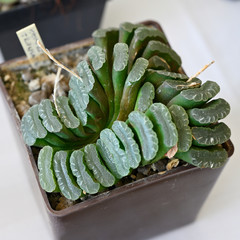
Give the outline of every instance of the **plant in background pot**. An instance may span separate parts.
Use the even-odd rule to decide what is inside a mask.
[[[0,0],[0,12],[1,12],[7,11],[17,6],[22,4],[23,5],[31,4],[32,3],[37,1],[39,0]]]
[[[164,34],[156,23],[151,22],[144,24],[122,23],[118,29],[113,28],[96,30],[93,34],[94,44],[89,46],[84,59],[75,66],[77,71],[66,69],[70,73],[69,90],[59,96],[56,91],[61,78],[61,64],[42,46],[43,50],[56,62],[59,67],[54,79],[53,99],[40,100],[26,111],[21,121],[21,129],[25,143],[33,148],[37,159],[30,154],[47,207],[50,219],[56,234],[59,239],[127,239],[142,239],[180,226],[193,221],[226,161],[233,151],[233,147],[229,139],[231,134],[227,125],[219,121],[228,115],[230,108],[229,104],[222,98],[212,100],[220,90],[218,83],[211,81],[202,82],[196,75],[189,78],[182,70],[180,57],[170,46]]]
[[[24,53],[16,37],[16,31],[30,24],[35,23],[40,31],[41,31],[44,42],[50,48],[55,47],[89,37],[94,30],[99,27],[99,24],[105,4],[105,0],[58,0],[0,0],[0,4],[8,2],[15,2],[15,5],[4,4],[4,6],[13,7],[2,12],[0,8],[0,36],[1,34],[0,45],[5,61],[17,57],[22,56]],[[65,34],[62,34],[63,30]]]

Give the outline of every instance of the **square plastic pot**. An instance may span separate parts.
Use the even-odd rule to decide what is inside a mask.
[[[21,45],[16,35],[16,31],[33,23],[35,23],[45,44],[48,48],[58,47],[58,46],[90,37],[92,32],[99,27],[100,22],[105,3],[106,0],[63,0],[59,1],[53,0],[41,0],[28,5],[20,5],[8,11],[0,13],[0,47],[3,53],[5,60],[7,60],[24,55]]]
[[[38,171],[35,158],[30,147],[26,146],[22,140],[23,145],[27,152],[29,160],[41,193],[44,204],[56,239],[61,240],[65,239],[72,240],[112,239],[117,240],[121,240],[126,239],[135,240],[147,239],[153,236],[158,235],[171,230],[190,223],[194,221],[198,213],[224,167],[216,169],[202,169],[192,166],[180,166],[164,174],[155,174],[98,195],[92,198],[60,211],[53,210],[49,202],[46,192],[41,189],[38,178]],[[0,86],[7,102],[20,134],[20,120],[15,108],[6,90],[2,81],[0,81]],[[77,43],[68,45],[55,50],[55,52],[63,51],[92,44],[91,39]],[[18,59],[6,63],[0,66],[0,70],[7,67],[12,68],[17,65],[23,65],[28,62],[24,59]],[[234,148],[230,140],[223,145],[228,152],[229,158],[233,153]],[[146,22],[147,25],[154,25],[159,27],[155,22]]]

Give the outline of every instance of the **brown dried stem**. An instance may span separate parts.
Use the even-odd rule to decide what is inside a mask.
[[[211,61],[210,63],[206,65],[199,71],[194,75],[189,78],[186,82],[190,82],[192,79],[197,77],[198,76],[211,65],[216,61]]]
[[[66,67],[55,58],[53,56],[48,49],[45,48],[42,43],[38,40],[37,39],[37,43],[38,45],[49,58],[53,61],[54,61],[57,66],[65,70],[77,78],[82,82],[82,80],[80,76],[79,76],[71,70],[70,69]]]

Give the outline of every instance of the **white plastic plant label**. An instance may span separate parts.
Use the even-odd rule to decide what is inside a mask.
[[[41,66],[45,65],[50,62],[49,61],[48,59],[41,49],[38,45],[37,42],[38,40],[43,44],[41,37],[39,33],[35,24],[32,24],[28,26],[17,31],[16,33],[23,48],[25,53],[31,64],[33,68],[38,68]]]

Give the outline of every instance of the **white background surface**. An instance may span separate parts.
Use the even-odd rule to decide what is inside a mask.
[[[203,207],[196,221],[192,224],[160,236],[156,236],[153,240],[191,239],[200,240],[216,239],[221,240],[240,240],[240,161],[239,157],[240,131],[240,109],[239,105],[240,95],[240,90],[239,86],[240,78],[240,1],[214,0],[178,0],[115,0],[107,3],[101,25],[103,27],[115,26],[124,21],[139,22],[145,20],[155,20],[161,24],[173,48],[178,52],[182,59],[184,68],[188,75],[192,75],[213,59],[217,62],[201,75],[201,80],[216,80],[221,87],[220,96],[228,100],[232,106],[231,114],[224,120],[232,129],[232,140],[235,145],[235,154],[228,163]],[[22,148],[19,137],[2,97],[0,97],[1,120],[0,131],[0,239],[5,240],[24,239],[51,240],[52,236],[48,224],[43,217],[44,213],[40,212],[40,208],[36,200],[41,194],[37,190],[33,190],[34,182],[32,176],[28,177],[27,173],[30,168],[26,162],[26,155]]]

